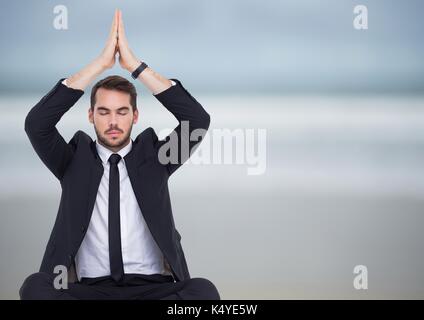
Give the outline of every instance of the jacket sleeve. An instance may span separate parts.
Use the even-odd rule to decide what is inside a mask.
[[[26,117],[24,128],[34,149],[42,161],[55,176],[61,181],[66,168],[72,158],[74,152],[76,136],[74,136],[68,144],[57,130],[56,125],[64,114],[71,108],[84,93],[84,91],[67,87],[62,82],[65,78],[61,78],[57,83],[30,111]]]
[[[158,153],[159,161],[167,167],[169,175],[173,173],[187,160],[203,139],[210,125],[210,116],[196,99],[184,88],[179,80],[175,79],[169,79],[176,82],[177,84],[153,96],[161,103],[161,104],[175,116],[179,123],[170,134],[162,140],[158,140],[156,134],[153,135],[154,143]]]

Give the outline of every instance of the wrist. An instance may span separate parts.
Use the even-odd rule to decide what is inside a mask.
[[[101,73],[111,68],[108,63],[101,58],[99,57],[94,60],[92,64],[93,64],[94,69],[99,73]]]
[[[131,73],[135,71],[140,65],[142,63],[141,60],[136,59],[134,60],[130,63],[128,64],[127,71]]]

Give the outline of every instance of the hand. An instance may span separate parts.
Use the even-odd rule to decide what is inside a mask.
[[[122,16],[122,12],[118,9],[118,42],[119,62],[122,68],[126,69],[127,71],[132,72],[140,65],[140,60],[136,58],[136,57],[133,53],[129,47],[127,39],[125,33],[123,21]]]
[[[113,67],[115,63],[116,57],[118,50],[118,18],[119,10],[115,10],[114,16],[109,36],[106,45],[101,54],[96,60],[100,64],[103,69],[109,69]]]

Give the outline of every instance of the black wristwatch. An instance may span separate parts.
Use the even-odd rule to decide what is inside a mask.
[[[144,62],[142,62],[138,68],[134,71],[131,74],[131,75],[133,79],[137,79],[140,74],[144,69],[148,67],[148,65]]]

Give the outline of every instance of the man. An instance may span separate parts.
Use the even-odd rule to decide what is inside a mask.
[[[189,125],[187,135],[197,130],[197,136],[203,137],[209,127],[210,117],[200,104],[193,98],[177,79],[166,79],[138,60],[130,49],[125,34],[121,12],[116,10],[107,44],[100,56],[79,72],[67,79],[63,79],[31,109],[25,120],[25,130],[37,154],[48,168],[60,181],[62,194],[57,217],[39,271],[26,278],[20,290],[20,299],[220,299],[218,291],[212,282],[204,278],[191,278],[180,242],[181,237],[174,224],[167,183],[168,179],[196,147],[200,140],[192,141],[184,133],[184,121]],[[129,82],[120,76],[110,76],[95,84],[91,93],[91,106],[88,112],[89,121],[94,124],[97,140],[93,142],[88,135],[81,131],[77,132],[67,144],[56,128],[56,124],[84,93],[84,89],[102,72],[114,66],[118,54],[120,65],[148,88],[152,93],[178,120],[179,124],[166,139],[160,141],[152,128],[147,128],[133,141],[130,137],[132,126],[138,122],[135,87]],[[65,281],[57,281],[63,268],[67,274]],[[164,161],[169,158],[175,159],[175,145],[177,152],[177,161]],[[188,149],[188,155],[183,155],[183,148]]]

